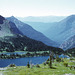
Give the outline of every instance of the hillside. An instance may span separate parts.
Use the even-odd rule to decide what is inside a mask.
[[[75,57],[75,48],[72,48],[67,50],[66,49],[65,54],[66,54],[72,57]]]
[[[26,21],[23,23],[26,23],[33,27],[34,29],[43,33],[44,35],[44,32],[50,28],[50,27],[56,23],[57,22],[50,23],[38,22],[30,22]]]
[[[0,16],[0,37],[9,36],[14,36],[16,34],[21,34],[22,36],[22,34],[16,26],[15,24],[5,19],[4,17]]]
[[[57,43],[48,38],[43,34],[42,33],[37,31],[34,29],[29,25],[20,21],[13,16],[6,19],[8,20],[15,23],[18,29],[26,36],[35,40],[40,41],[46,44],[47,45],[57,47],[59,45]]]
[[[65,50],[75,48],[75,35],[69,38],[60,45],[60,49],[61,48]]]
[[[41,32],[46,36],[51,39],[59,43],[61,45],[59,47],[65,50],[70,49],[75,47],[75,15],[72,15],[68,16],[68,17],[64,19],[59,22],[49,23],[35,22],[25,22],[29,24],[37,30]]]
[[[44,34],[49,38],[50,38],[55,41],[61,44],[66,40],[74,35],[75,35],[75,15],[70,15],[72,16],[68,16],[68,17],[53,25],[47,30],[46,30]]]
[[[4,22],[0,24],[1,28],[0,33],[0,51],[14,52],[15,51],[25,51],[23,50],[30,51],[40,51],[42,50],[45,51],[43,50],[47,51],[45,50],[49,51],[47,50],[51,51],[61,53],[64,51],[62,49],[48,46],[43,43],[42,42],[31,39],[26,36],[24,36],[22,32],[17,28],[15,24],[5,19],[2,20],[2,16],[0,16],[1,18],[0,19]]]

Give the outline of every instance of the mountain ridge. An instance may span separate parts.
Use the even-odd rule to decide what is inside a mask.
[[[69,38],[60,45],[60,48],[66,50],[70,49],[75,48],[75,35]]]
[[[18,19],[22,21],[23,22],[27,21],[30,22],[42,22],[46,23],[51,22],[58,22],[65,18],[67,16],[29,16],[27,17],[15,17]]]
[[[13,29],[13,30],[10,30],[15,27],[17,28],[15,24],[5,19],[5,20],[3,20],[3,24],[0,24],[0,26],[3,26],[2,28],[5,30],[2,30],[1,28],[0,33],[4,34],[2,33],[4,31],[7,34],[2,37],[0,36],[0,51],[14,52],[14,51],[42,51],[43,50],[43,51],[47,51],[47,50],[52,51],[55,53],[58,51],[59,54],[63,52],[63,50],[59,48],[51,47],[51,46],[48,46],[41,42],[40,41],[37,41],[27,37],[27,36],[24,36],[25,35],[19,34],[18,32]],[[9,33],[12,34],[12,36],[9,35]],[[1,32],[1,30],[3,31]],[[11,26],[12,25],[12,27]],[[12,24],[11,23],[12,23]],[[10,25],[11,24],[11,25]],[[13,31],[14,31],[14,32]],[[0,34],[1,35],[1,34]],[[8,35],[7,35],[8,34]]]
[[[28,37],[33,39],[36,40],[41,41],[46,44],[50,46],[57,46],[57,43],[56,43],[48,38],[46,36],[39,32],[34,29],[29,25],[20,21],[14,17],[13,16],[6,19],[9,19],[7,20],[14,22],[21,32]]]
[[[74,30],[75,32],[74,27],[75,29],[75,15],[74,18],[72,14],[72,16],[69,16],[61,21],[55,24],[50,28],[46,31],[45,31],[44,35],[45,34],[48,38],[51,37],[51,39],[61,44],[62,42],[63,44],[64,40],[68,40],[67,39],[75,34]],[[72,18],[73,18],[73,19],[72,20]],[[51,34],[48,34],[49,33]],[[53,33],[55,34],[52,34]],[[56,36],[58,37],[55,37]]]

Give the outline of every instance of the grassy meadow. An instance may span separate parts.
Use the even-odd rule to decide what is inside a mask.
[[[3,71],[0,71],[1,72],[3,72],[3,75],[60,75],[71,74],[75,75],[75,59],[72,59],[72,60],[64,58],[65,59],[61,59],[64,61],[59,62],[58,63],[55,59],[53,63],[52,61],[52,68],[49,67],[49,62],[50,64],[49,60],[48,63],[44,64],[45,63],[39,64],[39,67],[36,66],[38,65],[34,65],[31,69],[31,67],[29,68],[26,66],[17,66],[11,67],[7,67],[7,69]],[[64,65],[67,63],[69,65]]]

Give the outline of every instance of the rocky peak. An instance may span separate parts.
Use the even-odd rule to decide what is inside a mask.
[[[5,20],[5,18],[0,15],[0,24],[3,24],[3,20]]]
[[[67,17],[67,21],[70,23],[73,23],[71,22],[75,21],[75,15],[70,15],[72,16]]]

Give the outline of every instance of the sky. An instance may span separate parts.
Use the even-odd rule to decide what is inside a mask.
[[[14,16],[18,17],[33,16],[52,16],[50,15],[55,16],[66,16],[70,15],[75,14],[75,0],[0,0],[0,15],[1,15],[5,17]]]

